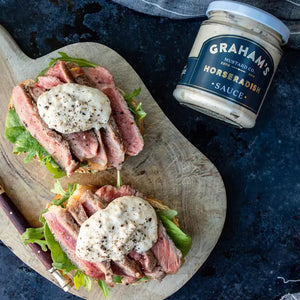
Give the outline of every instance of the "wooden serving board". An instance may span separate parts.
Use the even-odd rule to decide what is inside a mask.
[[[193,275],[205,261],[214,247],[222,230],[226,213],[226,196],[223,182],[216,168],[206,157],[184,138],[163,113],[139,77],[130,65],[119,55],[111,49],[103,45],[89,42],[70,45],[59,49],[71,56],[85,58],[109,69],[114,76],[117,86],[126,91],[131,92],[135,88],[142,87],[138,101],[143,102],[143,108],[148,114],[145,120],[145,147],[141,154],[125,161],[122,171],[123,184],[131,184],[145,194],[161,200],[170,207],[178,210],[181,228],[192,237],[193,245],[189,253],[186,257],[186,262],[176,275],[167,276],[162,282],[154,281],[133,286],[117,286],[110,291],[109,299],[153,299],[157,300],[166,298],[182,287]],[[24,164],[23,160],[24,156],[17,156],[12,153],[13,146],[3,136],[7,110],[12,88],[22,80],[35,77],[41,70],[47,66],[50,58],[58,56],[56,51],[35,60],[28,57],[22,52],[4,28],[0,26],[0,131],[0,180],[10,197],[28,220],[32,226],[39,226],[38,217],[41,211],[53,196],[49,191],[53,186],[55,181],[45,167],[41,167],[37,161]],[[52,281],[53,279],[44,268],[28,247],[23,246],[19,235],[1,210],[0,215],[0,239],[23,261],[43,276]],[[116,184],[116,170],[111,170],[91,175],[76,174],[70,178],[65,178],[61,181],[64,187],[68,182],[73,183],[78,182],[98,185],[109,184]],[[78,291],[72,288],[71,292],[83,298],[96,299],[104,299],[100,289],[95,282],[92,291],[88,293],[83,287]]]

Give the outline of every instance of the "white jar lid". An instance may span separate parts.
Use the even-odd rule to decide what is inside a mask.
[[[288,28],[284,23],[274,16],[260,9],[250,5],[234,1],[214,1],[209,4],[207,9],[206,14],[209,18],[209,13],[213,11],[224,11],[249,18],[254,20],[272,29],[280,34],[285,45],[287,43],[290,35],[290,32]]]

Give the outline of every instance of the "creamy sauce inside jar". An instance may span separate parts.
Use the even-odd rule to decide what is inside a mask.
[[[203,22],[201,26],[189,56],[187,65],[182,72],[182,76],[173,94],[176,99],[182,104],[209,115],[240,127],[250,128],[255,125],[256,119],[282,55],[281,45],[287,42],[289,35],[289,31],[283,23],[273,16],[252,6],[233,1],[215,1],[210,4],[207,13],[209,20]]]
[[[48,91],[40,95],[37,100],[37,105],[40,116],[50,128],[62,133],[69,133],[89,130],[93,128],[99,129],[107,123],[111,114],[110,102],[108,98],[104,93],[97,89],[90,87],[73,83],[66,83],[52,88]]]
[[[157,216],[153,207],[146,201],[141,198],[132,196],[124,196],[114,200],[104,209],[97,212],[84,222],[81,226],[76,246],[76,255],[80,258],[92,262],[98,262],[110,260],[120,261],[133,249],[140,253],[147,251],[154,245],[158,238],[157,225]]]

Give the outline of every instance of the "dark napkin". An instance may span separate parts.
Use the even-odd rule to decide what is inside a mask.
[[[209,4],[213,0],[138,0],[113,0],[115,2],[137,11],[147,14],[166,17],[174,19],[183,19],[199,17],[203,17]],[[291,34],[288,46],[294,48],[300,49],[300,0],[263,0],[265,1],[257,0],[242,0],[240,1],[260,8],[270,13],[279,18],[289,27]]]

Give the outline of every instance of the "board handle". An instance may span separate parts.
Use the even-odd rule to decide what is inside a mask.
[[[22,235],[30,225],[22,214],[6,193],[3,187],[0,184],[0,206],[3,210],[9,219],[18,231]],[[34,243],[29,243],[28,245],[48,271],[49,271],[56,280],[62,289],[67,292],[72,284],[72,280],[66,275],[64,275],[58,270],[52,266],[52,260],[51,256],[50,251],[43,251],[41,247]]]
[[[0,51],[1,59],[3,59],[7,61],[8,65],[12,67],[15,66],[20,66],[24,61],[28,61],[32,60],[32,59],[25,55],[21,49],[19,47],[12,37],[5,28],[1,25],[0,26]],[[17,72],[18,70],[17,68],[16,70],[12,69],[13,73]]]

